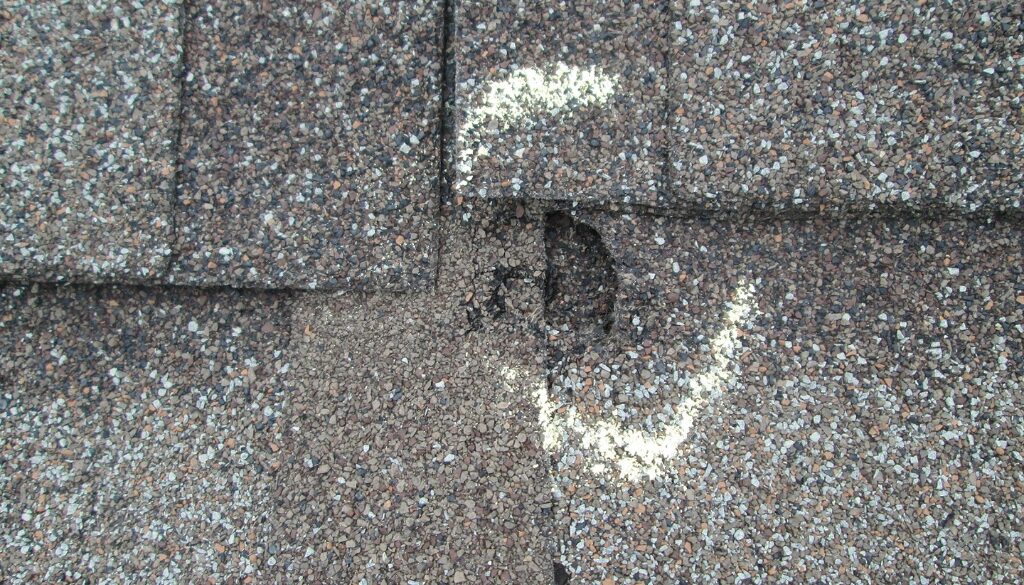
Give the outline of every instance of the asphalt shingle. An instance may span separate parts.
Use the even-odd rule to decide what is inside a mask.
[[[1024,90],[1023,31],[1021,6],[998,1],[976,3],[832,2],[751,5],[731,1],[693,2],[674,0],[672,6],[674,41],[671,46],[672,128],[668,172],[674,207],[685,210],[772,213],[793,211],[851,215],[887,211],[942,215],[1019,213],[1024,203],[1024,179],[1021,95]]]
[[[131,582],[289,582],[434,580],[458,583],[472,579],[532,583],[551,580],[550,486],[532,389],[544,380],[541,336],[543,249],[541,223],[500,202],[497,210],[468,210],[442,224],[450,243],[439,271],[444,293],[279,294],[175,288],[10,287],[0,290],[0,539],[0,577],[11,583],[50,582],[60,579]]]
[[[613,328],[551,358],[551,395],[541,405],[556,486],[556,533],[561,559],[578,582],[731,582],[748,578],[836,582],[941,580],[948,583],[1017,582],[1024,571],[1018,537],[1024,525],[1024,506],[1018,494],[1024,475],[1020,419],[1024,377],[1024,281],[1021,232],[1011,226],[953,222],[727,222],[586,214],[577,216],[600,233],[619,273]],[[549,328],[549,340],[567,334]]]
[[[17,285],[0,290],[0,581],[549,583],[569,573],[572,583],[708,582],[1022,582],[1024,463],[1024,235],[1018,220],[1024,199],[1022,9],[1006,1],[741,3],[724,0],[474,2],[261,0],[139,4],[77,1],[5,4],[0,10],[0,187],[0,278],[174,284],[164,288]],[[346,289],[280,294],[195,287]],[[442,146],[442,113],[454,133]]]
[[[218,1],[189,5],[184,142],[182,146],[185,165],[177,223],[177,260],[168,279],[175,284],[224,285],[256,287],[398,289],[418,288],[431,281],[434,248],[434,215],[438,198],[437,178],[441,60],[441,3],[425,1],[364,3],[352,0],[285,3],[251,0],[242,2]]]
[[[303,294],[296,300],[293,336],[297,391],[284,424],[295,453],[282,470],[282,492],[274,522],[281,552],[278,558],[281,580],[322,582],[550,583],[550,488],[532,389],[544,380],[540,329],[543,246],[541,224],[534,217],[515,218],[513,206],[499,204],[498,214],[479,209],[444,223],[446,242],[436,294]]]
[[[7,1],[0,8],[0,180],[0,277],[57,281],[141,281],[156,278],[166,266],[171,250],[181,62],[180,3],[173,1],[144,3]]]
[[[196,583],[246,578],[265,568],[273,556],[267,545],[275,472],[285,454],[280,417],[290,394],[285,378],[289,312],[281,296],[172,289],[164,291],[135,288],[61,288],[37,285],[0,290],[0,549],[0,579],[6,583],[105,582]]]
[[[667,31],[667,4],[659,1],[570,2],[533,0],[526,2],[456,2],[453,40],[456,63],[455,131],[452,160],[457,195],[499,197],[503,196],[614,202],[656,203],[664,158],[666,109],[665,42]]]

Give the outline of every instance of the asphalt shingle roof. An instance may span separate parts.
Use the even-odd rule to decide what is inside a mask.
[[[1024,276],[1022,269],[1024,12],[1012,1],[743,3],[715,1],[204,1],[10,0],[0,13],[0,581],[550,583],[768,582],[1020,582],[1022,563]]]
[[[9,3],[2,26],[4,141],[0,273],[16,279],[143,282],[269,288],[416,289],[430,282],[435,253],[434,219],[444,180],[455,197],[525,197],[654,207],[664,213],[817,213],[854,216],[882,212],[950,217],[1019,214],[1024,197],[1020,8],[1005,2],[930,5],[838,3],[752,6],[728,2],[454,3],[449,42],[452,60],[451,130],[442,178],[440,157],[444,4],[435,2],[315,2],[288,4],[249,1],[105,7],[83,3]]]

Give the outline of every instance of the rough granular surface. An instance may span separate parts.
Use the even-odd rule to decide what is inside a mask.
[[[634,3],[458,3],[455,12],[455,144],[450,155],[456,194],[466,197],[532,197],[593,203],[641,204],[674,214],[721,212],[741,214],[819,213],[850,216],[897,211],[920,215],[1019,215],[1024,204],[1021,99],[1024,94],[1024,12],[1011,2],[991,1],[962,6],[954,3],[857,2],[773,3],[675,1]]]
[[[1010,1],[737,3],[730,0],[559,0],[205,1],[9,0],[0,7],[0,495],[0,583],[618,584],[660,583],[1024,583],[1024,164],[1024,8]]]
[[[183,145],[184,168],[176,242],[179,256],[169,280],[175,283],[261,287],[398,289],[415,288],[429,282],[433,269],[433,217],[438,198],[437,173],[441,60],[441,2],[367,2],[340,0],[332,2],[219,1],[190,4],[186,52],[188,57]]]
[[[522,206],[499,204],[497,210],[458,207],[458,218],[446,221],[447,249],[438,292],[419,294],[274,295],[189,289],[9,287],[3,291],[0,330],[3,361],[0,377],[0,535],[6,552],[0,559],[0,575],[12,583],[93,580],[162,582],[342,582],[473,581],[541,583],[551,580],[551,488],[533,389],[544,380],[542,338],[543,218],[525,214]]]
[[[494,213],[456,208],[458,218],[448,223],[437,292],[427,295],[304,295],[298,298],[294,328],[298,390],[285,426],[296,450],[285,468],[274,531],[278,536],[280,577],[291,582],[398,583],[551,583],[552,563],[548,545],[551,493],[532,389],[544,380],[541,338],[543,263],[542,217],[517,216],[514,204]]]
[[[810,222],[745,224],[577,214],[576,219],[596,229],[615,260],[619,281],[614,325],[608,335],[556,360],[549,395],[541,405],[547,447],[556,455],[556,532],[561,560],[577,583],[782,581],[1015,583],[1024,575],[1019,538],[1024,527],[1021,415],[1024,338],[1024,282],[1021,232],[1011,226],[968,223]]]
[[[290,394],[285,383],[288,311],[280,296],[176,290],[164,292],[129,288],[34,288],[4,288],[0,294],[0,510],[0,580],[9,583],[97,582],[220,583],[255,575],[273,558],[265,544],[273,507],[271,487],[285,451],[280,416]]]
[[[682,209],[752,212],[804,211],[838,213],[899,209],[918,213],[947,214],[1019,212],[1024,204],[1024,181],[1021,97],[1024,93],[1024,12],[1018,3],[992,1],[970,3],[836,2],[747,4],[727,1],[672,1],[671,88],[672,128],[668,172],[673,205]]]
[[[176,1],[138,3],[5,1],[0,8],[0,233],[0,276],[24,279],[95,281],[137,281],[155,278],[165,267],[170,252],[179,97],[178,75],[181,69],[180,6]]]
[[[659,201],[658,189],[664,161],[666,110],[665,43],[667,32],[667,4],[657,1],[578,2],[536,0],[514,3],[456,2],[455,29],[451,40],[456,60],[455,140],[453,158],[456,191],[463,196],[505,196],[598,201],[653,203]]]

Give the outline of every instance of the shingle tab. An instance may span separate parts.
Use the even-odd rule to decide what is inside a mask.
[[[453,42],[456,61],[455,140],[452,156],[455,173],[455,193],[466,196],[504,196],[622,202],[655,203],[663,159],[658,149],[665,123],[665,35],[667,31],[667,4],[657,1],[570,2],[533,0],[525,2],[457,2]]]
[[[954,215],[1019,211],[1024,204],[1021,103],[1024,36],[1021,7],[1010,2],[994,1],[961,5],[950,3],[910,3],[838,2],[749,4],[729,1],[687,2],[677,0],[672,3],[674,21],[671,54],[672,128],[668,170],[675,207],[694,210],[849,212],[856,214],[883,209]]]
[[[347,287],[404,289],[430,282],[433,250],[433,215],[437,199],[437,143],[440,97],[441,3],[424,1],[361,2],[352,0],[291,3],[219,0],[190,6],[184,144],[185,167],[177,226],[178,260],[169,279],[175,283],[267,287]]]
[[[0,181],[0,277],[53,280],[132,281],[152,279],[165,267],[170,250],[180,83],[176,80],[181,64],[180,3],[175,1],[138,3],[102,2],[8,1],[0,9]]]
[[[746,575],[774,573],[782,580],[844,582],[854,573],[864,580],[886,582],[930,578],[951,582],[1010,582],[1023,568],[1012,538],[1024,524],[1017,484],[1024,470],[1020,450],[1024,429],[1020,424],[1024,367],[1024,273],[1021,260],[1024,234],[1010,222],[928,221],[917,219],[727,221],[582,213],[576,215],[599,232],[619,273],[614,324],[602,338],[581,338],[579,330],[547,328],[549,341],[576,335],[572,343],[548,343],[551,391],[542,419],[552,446],[556,531],[561,559],[577,582],[734,582]],[[763,554],[767,542],[786,554]],[[984,480],[968,480],[978,467],[984,469]]]
[[[289,312],[285,296],[224,291],[207,294],[197,290],[35,285],[0,289],[0,537],[4,583],[51,583],[69,579],[81,582],[223,582],[251,575],[267,562],[266,543],[273,535],[265,518],[274,511],[274,471],[286,457],[280,419],[290,393],[285,378]]]
[[[675,0],[665,3],[458,3],[454,38],[456,65],[455,144],[450,155],[456,195],[467,197],[533,197],[603,204],[641,204],[671,213],[818,213],[837,215],[895,212],[944,216],[1019,214],[1024,203],[1024,174],[1021,106],[1024,35],[1021,8],[1000,0],[960,7],[951,3],[744,3],[725,0]]]

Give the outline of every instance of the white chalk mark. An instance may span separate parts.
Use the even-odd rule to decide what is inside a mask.
[[[552,67],[544,69],[529,67],[516,70],[503,80],[489,82],[478,92],[469,96],[469,103],[477,104],[468,110],[460,130],[461,146],[457,154],[458,186],[464,186],[472,177],[473,164],[476,159],[489,155],[484,138],[496,135],[515,126],[530,126],[537,115],[570,115],[581,109],[606,103],[619,85],[619,77],[605,74],[592,67],[582,68],[559,62]]]
[[[714,362],[689,383],[689,391],[675,408],[674,414],[660,433],[653,433],[622,428],[618,422],[603,420],[584,420],[573,405],[562,406],[550,400],[546,386],[540,382],[534,389],[534,396],[537,402],[545,449],[552,451],[557,449],[571,436],[579,437],[582,446],[618,468],[623,477],[634,480],[662,477],[690,433],[695,420],[709,403],[720,395],[723,388],[735,380],[736,370],[733,362],[737,351],[741,346],[739,335],[741,328],[752,312],[754,286],[741,283],[725,314],[722,328],[710,343]],[[596,461],[592,467],[597,472],[607,470],[607,466]],[[510,383],[517,378],[514,372],[506,371],[506,377]]]

